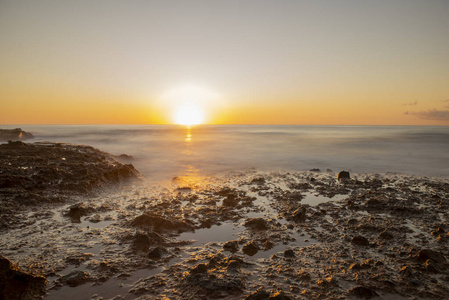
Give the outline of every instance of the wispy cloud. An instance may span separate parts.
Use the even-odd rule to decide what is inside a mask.
[[[407,111],[403,114],[407,115],[411,115],[416,116],[422,119],[431,120],[449,121],[449,110],[445,110],[431,109],[432,110],[423,111],[411,112]]]
[[[413,101],[415,102],[403,103],[402,106],[414,106],[418,104],[418,102],[417,101]]]

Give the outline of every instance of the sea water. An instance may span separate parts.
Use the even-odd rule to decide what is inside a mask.
[[[3,129],[20,127],[36,136],[31,142],[48,141],[90,145],[115,155],[126,154],[135,157],[131,162],[146,177],[151,180],[166,180],[178,176],[217,176],[228,172],[245,171],[253,168],[264,171],[301,171],[316,168],[323,170],[331,169],[335,172],[343,170],[359,173],[378,173],[393,172],[413,175],[449,177],[449,127],[440,126],[365,126],[237,125],[200,125],[189,127],[177,125],[1,125]]]

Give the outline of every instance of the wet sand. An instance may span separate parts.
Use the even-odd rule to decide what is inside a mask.
[[[44,299],[326,299],[367,299],[375,297],[386,299],[445,299],[449,293],[449,224],[449,179],[391,174],[350,174],[351,179],[337,180],[337,172],[319,170],[300,172],[263,172],[252,170],[211,178],[178,177],[153,187],[146,181],[105,180],[80,194],[60,187],[61,201],[46,201],[53,185],[43,187],[39,198],[43,205],[25,202],[19,211],[8,210],[10,221],[1,229],[0,254],[12,261],[23,271],[46,277]],[[1,188],[2,200],[13,201],[12,195],[19,187]],[[111,155],[103,154],[108,164],[115,160]],[[66,183],[81,178],[67,176]],[[114,188],[105,189],[111,182]]]

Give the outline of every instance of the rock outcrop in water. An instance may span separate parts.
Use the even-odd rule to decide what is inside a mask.
[[[57,143],[24,143],[20,141],[11,142],[0,145],[0,229],[8,226],[8,224],[14,222],[14,212],[23,205],[41,205],[45,203],[60,202],[65,202],[67,197],[72,197],[76,195],[85,195],[93,192],[98,188],[112,184],[116,185],[131,179],[140,179],[140,175],[133,165],[120,163],[111,155],[89,146],[85,146]]]
[[[14,129],[0,129],[0,142],[5,141],[10,141],[25,140],[35,138],[32,134],[22,130],[21,128],[18,128]]]
[[[31,300],[40,298],[45,293],[46,278],[42,276],[38,276],[27,273],[23,271],[6,258],[0,255],[0,299],[19,300]]]

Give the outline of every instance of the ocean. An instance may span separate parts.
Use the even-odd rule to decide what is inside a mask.
[[[134,157],[133,164],[145,177],[152,181],[167,180],[177,176],[217,176],[232,172],[246,171],[252,169],[264,171],[302,171],[315,168],[325,171],[329,169],[335,172],[343,170],[358,173],[385,173],[390,172],[413,175],[449,177],[449,127],[427,126],[313,126],[291,125],[198,125],[190,128],[178,125],[1,125],[3,129],[20,127],[36,136],[29,142],[48,141],[90,145],[115,155],[126,154]]]

